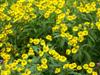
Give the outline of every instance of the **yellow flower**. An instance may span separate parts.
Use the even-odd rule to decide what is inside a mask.
[[[79,31],[78,34],[79,38],[80,37],[84,36],[83,32],[81,31]]]
[[[31,63],[32,63],[32,59],[28,59],[28,62]]]
[[[100,22],[96,22],[96,27],[97,25],[98,30],[100,30]]]
[[[77,66],[77,64],[76,63],[72,63],[73,67],[76,68]]]
[[[61,19],[59,20],[64,19],[65,15],[65,13],[61,13],[58,15],[58,19]]]
[[[70,34],[68,33],[67,32],[66,37],[69,41],[70,40],[74,37]]]
[[[39,55],[41,58],[44,54],[44,52],[40,50],[39,51]]]
[[[68,59],[64,56],[60,56],[59,59],[60,62],[64,62]]]
[[[76,15],[70,15],[66,17],[68,18],[67,19],[70,21],[75,20],[76,19]]]
[[[28,42],[27,47],[29,48],[31,46]]]
[[[78,50],[76,48],[72,48],[72,52],[73,54],[77,53]]]
[[[61,33],[63,33],[67,31],[68,29],[67,25],[63,23],[61,24],[60,25],[61,29]]]
[[[46,52],[50,51],[49,50],[48,44],[47,47],[45,44],[43,47],[43,51]]]
[[[37,69],[38,71],[42,71],[42,69],[41,65],[37,64]]]
[[[33,13],[29,15],[32,17],[30,18],[34,19],[38,16],[37,15]]]
[[[54,32],[58,30],[59,29],[59,25],[54,25],[56,26],[52,27],[52,32]]]
[[[77,64],[75,63],[71,63],[73,64],[69,64],[69,69],[73,69],[77,67]]]
[[[67,69],[69,66],[69,64],[64,64],[63,67],[63,69]]]
[[[88,69],[89,67],[89,65],[88,64],[84,64],[83,67],[83,69]]]
[[[61,68],[56,68],[55,70],[55,74],[60,73],[61,72]]]
[[[0,47],[4,46],[3,45],[3,43],[0,43]]]
[[[47,59],[46,58],[42,58],[41,61],[42,64],[46,64],[47,63]]]
[[[27,75],[30,75],[31,73],[32,72],[28,69],[26,69],[25,72]]]
[[[44,15],[45,18],[48,18],[50,16],[50,12],[48,10]]]
[[[56,14],[60,14],[62,11],[60,9],[56,9],[55,12]]]
[[[88,31],[86,30],[84,30],[83,33],[84,36],[88,35]]]
[[[70,55],[71,51],[72,50],[68,49],[66,51],[66,55]]]
[[[95,63],[94,62],[90,62],[89,65],[90,67],[94,67],[95,65]]]
[[[48,65],[46,64],[42,64],[41,67],[43,69],[47,69],[48,67]]]
[[[75,1],[74,0],[73,7],[77,7],[77,2]]]
[[[73,28],[73,32],[74,30],[75,32],[79,30],[78,26],[74,26]]]
[[[67,17],[70,13],[70,9],[67,9],[66,14]]]
[[[29,58],[28,57],[28,55],[26,54],[22,54],[22,58],[25,59]]]
[[[83,42],[85,38],[82,36],[81,35],[78,39],[79,42]]]
[[[30,56],[34,56],[35,55],[34,51],[30,46],[28,54]]]
[[[19,72],[20,72],[24,69],[22,67],[18,67],[17,70]]]
[[[93,69],[92,68],[88,68],[86,71],[88,72],[86,73],[90,73],[89,74],[93,72]]]
[[[1,75],[8,75],[7,71],[1,70]]]
[[[83,68],[81,66],[77,66],[77,70],[81,70]]]
[[[92,75],[98,75],[98,73],[94,71],[93,70]]]
[[[0,34],[0,38],[1,40],[4,36],[4,34]]]
[[[38,45],[40,41],[39,39],[33,39],[33,43],[36,45]]]
[[[9,52],[11,51],[11,48],[6,48],[6,51]]]
[[[10,55],[6,54],[5,56],[2,57],[6,60],[9,60],[10,59]]]
[[[52,41],[52,36],[51,35],[47,35],[46,38],[47,40]]]
[[[65,4],[65,0],[61,0],[61,2],[60,0],[57,6],[59,8],[63,8],[64,4]]]
[[[22,73],[21,75],[28,75],[26,73]]]
[[[57,52],[56,51],[51,49],[50,51],[49,49],[49,54],[52,55],[53,55]]]
[[[30,37],[29,43],[33,43],[33,39],[31,38]]]
[[[28,63],[27,62],[26,60],[21,60],[21,65],[24,66]]]
[[[45,40],[40,40],[40,43],[42,46],[45,45]]]

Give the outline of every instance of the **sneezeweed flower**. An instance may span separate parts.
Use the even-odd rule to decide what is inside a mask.
[[[71,21],[76,19],[78,17],[75,15],[69,15],[68,17],[67,15],[67,20]]]
[[[56,68],[55,70],[55,74],[57,74],[61,72],[61,68]]]
[[[25,60],[21,60],[21,65],[23,66],[27,65],[27,61]]]
[[[4,44],[0,42],[0,47],[4,46],[2,45]]]
[[[4,38],[4,34],[0,34],[0,39]]]
[[[64,62],[68,59],[64,56],[60,56],[59,59],[60,62]]]
[[[31,38],[30,37],[29,43],[33,43],[33,39]]]
[[[28,53],[29,56],[34,56],[35,54],[33,48],[30,47]]]
[[[49,50],[49,49],[48,45],[44,45],[43,48],[43,52],[48,52]]]
[[[94,62],[90,62],[89,65],[89,67],[95,67],[95,63]]]
[[[68,68],[69,66],[69,69],[74,69],[75,68],[73,64],[69,64]]]
[[[25,72],[27,75],[30,75],[31,73],[32,72],[28,69],[26,69]]]
[[[27,60],[29,61],[27,62],[32,63],[32,60],[30,59]]]
[[[77,67],[77,64],[75,63],[71,63],[71,65],[73,69]],[[70,67],[69,66],[69,68],[70,68]]]
[[[47,40],[52,41],[52,36],[51,35],[47,35],[46,38]]]
[[[78,34],[79,37],[84,36],[84,33],[81,31],[79,31]]]
[[[77,53],[78,49],[76,48],[72,48],[72,52],[73,54]]]
[[[44,46],[45,44],[45,40],[41,39],[40,40],[40,45]]]
[[[48,10],[44,15],[45,18],[48,18],[50,16],[50,12]]]
[[[3,70],[1,70],[1,75],[8,75],[7,71]]]
[[[21,75],[28,75],[26,73],[22,73]]]
[[[50,49],[49,52],[50,55],[53,55],[57,52],[54,50]]]
[[[92,68],[88,68],[86,71],[88,72],[86,73],[90,73],[88,74],[92,73],[93,69]]]
[[[67,69],[69,66],[69,64],[64,64],[63,67],[63,69]]]
[[[88,31],[86,30],[84,31],[83,32],[84,37],[85,36],[88,35]]]
[[[82,42],[86,39],[82,36],[80,36],[78,39],[79,42]]]
[[[66,32],[68,30],[68,26],[66,24],[62,23],[61,25],[60,23],[61,31],[62,32]]]
[[[42,58],[41,61],[42,64],[46,64],[47,63],[47,59],[46,58]]]
[[[33,39],[33,44],[38,45],[40,41],[39,39]]]
[[[29,58],[28,57],[28,55],[26,54],[22,54],[22,58],[25,59]]]
[[[55,13],[58,14],[62,13],[62,10],[58,9],[57,10],[56,8]]]
[[[96,22],[96,27],[97,25],[98,30],[100,30],[100,22]]]
[[[6,51],[9,52],[11,51],[11,48],[6,48]]]
[[[81,70],[82,68],[82,66],[77,66],[77,70]]]
[[[46,64],[41,64],[41,68],[44,69],[48,69],[48,65]]]
[[[59,14],[57,18],[59,19],[57,20],[61,20],[64,19],[65,15],[66,14],[62,13],[60,14]]]
[[[28,44],[27,43],[27,47],[30,47],[32,45]]]
[[[70,55],[71,54],[71,50],[69,49],[66,50],[66,55]]]
[[[37,69],[38,71],[42,71],[42,69],[41,65],[37,64]]]
[[[38,51],[40,57],[42,57],[44,54],[44,52],[40,50],[39,49],[39,53]]]
[[[74,26],[73,29],[74,33],[75,32],[79,30],[79,27],[78,26]]]
[[[21,67],[18,67],[17,70],[19,72],[20,72],[25,68]]]
[[[54,25],[56,26],[52,27],[52,32],[58,31],[57,30],[61,27],[58,25]]]
[[[92,75],[98,75],[98,73],[94,71],[93,70]]]
[[[88,69],[89,67],[89,65],[88,64],[84,64],[83,67],[83,69]]]

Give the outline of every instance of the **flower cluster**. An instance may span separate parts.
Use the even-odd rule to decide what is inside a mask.
[[[7,0],[1,0],[0,3],[0,75],[52,75],[99,75],[100,73],[100,65],[95,64],[100,62],[100,55],[99,51],[100,47],[99,48],[100,41],[99,36],[100,38],[100,0],[48,0],[11,0],[13,1]]]

